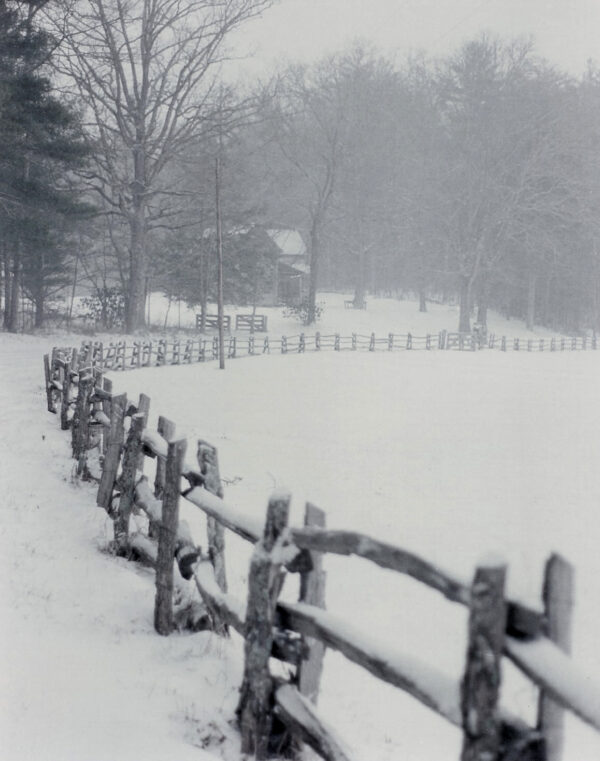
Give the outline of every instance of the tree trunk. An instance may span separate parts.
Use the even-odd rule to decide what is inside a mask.
[[[132,184],[132,212],[130,216],[130,259],[126,317],[126,332],[131,333],[145,325],[146,247],[145,189],[146,190],[144,131],[143,115],[136,126],[136,142],[133,151],[133,160],[134,180]]]
[[[307,312],[306,325],[314,324],[316,320],[316,301],[319,263],[320,255],[318,230],[316,221],[314,220],[310,235],[310,263],[309,284]]]
[[[4,268],[4,327],[9,330],[10,316],[11,292],[11,287],[12,277],[10,267],[10,262],[8,252],[5,253]]]
[[[34,324],[35,328],[39,328],[43,326],[45,314],[44,313],[45,298],[44,297],[43,289],[41,285],[35,297],[35,317]]]
[[[526,326],[528,330],[533,330],[534,327],[536,296],[537,277],[534,273],[530,272],[528,276],[527,312],[526,321]]]
[[[20,254],[18,251],[18,240],[15,246],[15,252],[13,256],[13,263],[8,314],[8,319],[7,328],[9,332],[16,332],[18,328],[18,312],[20,289]]]
[[[421,288],[419,291],[419,312],[423,313],[427,313],[427,302],[425,290]]]
[[[126,332],[131,333],[145,325],[145,318],[144,287],[146,274],[145,247],[145,218],[143,204],[140,194],[136,193],[134,202],[136,207],[130,220],[130,260],[126,318]]]
[[[461,278],[460,289],[459,318],[459,324],[458,328],[459,332],[471,333],[470,323],[471,303],[471,297],[472,285],[469,277],[464,276]]]

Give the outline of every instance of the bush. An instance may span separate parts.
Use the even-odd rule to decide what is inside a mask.
[[[307,325],[308,321],[309,308],[308,299],[306,299],[299,304],[293,305],[289,304],[284,307],[283,312],[284,316],[296,318],[302,322],[302,324]],[[315,322],[319,320],[324,310],[323,303],[319,304],[315,304]]]
[[[93,296],[82,298],[81,305],[83,309],[82,316],[93,320],[96,324],[100,324],[103,328],[109,330],[123,327],[125,319],[125,302],[123,293],[118,287],[105,287],[100,289]]]

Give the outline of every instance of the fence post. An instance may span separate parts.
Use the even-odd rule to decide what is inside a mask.
[[[392,352],[394,345],[394,337],[393,333],[389,333],[388,336],[388,350]]]
[[[280,563],[276,560],[273,553],[278,539],[288,524],[290,497],[289,493],[279,492],[272,495],[269,501],[266,522],[262,539],[257,544],[250,563],[248,599],[246,612],[245,653],[244,673],[237,712],[242,736],[241,753],[252,755],[259,760],[267,758],[272,722],[272,681],[269,669],[269,662],[273,640],[273,627],[275,606],[281,583]]]
[[[112,399],[104,399],[102,403],[102,410],[110,421],[112,404]],[[103,427],[102,432],[102,453],[105,457],[108,447],[108,433],[107,429]],[[105,392],[112,395],[112,381],[103,375],[102,387]]]
[[[506,352],[507,348],[506,340],[506,336],[502,336],[501,341],[501,351]]]
[[[64,375],[61,396],[61,407],[60,418],[61,430],[68,430],[69,424],[68,414],[70,403],[70,394],[72,381],[71,374],[71,367],[70,362],[66,362],[64,370]]]
[[[351,347],[354,352],[357,348],[357,334],[355,333],[352,334],[351,343]]]
[[[553,554],[546,562],[543,591],[543,599],[547,624],[547,635],[550,640],[556,643],[559,648],[568,654],[571,649],[571,626],[574,595],[574,568],[558,554]],[[558,761],[562,758],[563,738],[564,710],[540,690],[538,717],[538,728],[544,737],[546,745],[546,761]]]
[[[407,334],[406,349],[408,350],[412,349],[412,335],[409,331]]]
[[[305,352],[305,334],[301,332],[299,342],[299,346],[298,350],[300,354]]]
[[[45,381],[46,387],[47,404],[47,408],[48,412],[54,413],[56,411],[54,406],[53,395],[52,379],[50,367],[50,359],[48,354],[45,354],[43,358],[44,364]]]
[[[318,330],[315,334],[315,350],[320,350],[321,346],[321,338],[320,333]]]
[[[334,350],[336,351],[340,351],[340,335],[336,333],[334,336]]]
[[[143,393],[140,393],[137,409],[138,415],[143,415],[143,423],[142,428],[147,427],[149,413],[151,401],[150,397]],[[143,470],[144,460],[144,454],[141,448],[140,449],[136,465],[137,469]]]
[[[127,404],[127,398],[126,393],[112,398],[111,404],[110,425],[106,450],[100,482],[96,501],[99,506],[103,507],[110,513],[113,492],[123,445],[125,412]]]
[[[370,339],[369,350],[370,351],[375,351],[375,333],[371,333]]]
[[[208,552],[214,571],[215,579],[219,587],[223,592],[227,592],[227,586],[225,560],[225,540],[223,527],[214,517],[207,517]],[[220,476],[217,449],[207,442],[198,440],[197,459],[201,473],[204,477],[204,486],[206,490],[220,498],[224,496]]]
[[[169,635],[173,628],[173,569],[177,538],[177,531],[179,519],[179,495],[181,475],[187,444],[186,438],[175,442],[169,442],[166,464],[166,479],[162,501],[162,519],[159,529],[157,563],[156,568],[156,588],[154,618],[154,627],[158,634]]]
[[[142,447],[141,437],[145,422],[143,413],[132,415],[131,424],[123,453],[121,475],[119,480],[120,494],[118,509],[114,522],[114,537],[117,554],[123,555],[128,552],[129,530],[129,521],[134,502],[138,458]]]
[[[166,467],[166,462],[161,457],[157,457],[155,478],[154,485],[154,492],[157,499],[162,499],[165,485]],[[172,421],[163,416],[159,416],[157,426],[157,431],[161,437],[168,442],[175,436],[176,426]]]
[[[319,640],[311,638],[305,638],[309,649],[309,657],[301,662],[298,668],[297,680],[300,692],[316,704],[318,695],[325,651],[325,645]],[[300,590],[299,601],[321,608],[325,608],[325,589],[326,575],[322,568],[323,553],[311,550],[312,570],[308,572],[300,572]],[[306,503],[304,525],[308,526],[325,527],[326,519],[324,511],[309,503]]]
[[[75,409],[72,426],[72,454],[73,458],[79,460],[83,452],[89,429],[89,416],[90,398],[93,385],[93,379],[91,374],[87,374],[87,370],[79,372],[78,390]],[[81,474],[78,464],[77,474]]]
[[[469,636],[466,667],[461,686],[461,706],[463,725],[463,741],[461,761],[494,761],[498,759],[500,743],[500,723],[497,717],[497,708],[501,679],[500,665],[506,621],[506,608],[503,595],[507,566],[493,562],[477,567],[471,590],[471,602],[469,622]]]

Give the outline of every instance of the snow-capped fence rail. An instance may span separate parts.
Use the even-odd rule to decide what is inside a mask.
[[[497,560],[480,564],[472,581],[461,579],[408,551],[355,532],[325,529],[325,513],[307,504],[304,527],[288,527],[289,494],[279,492],[270,498],[264,524],[246,515],[224,500],[216,448],[198,440],[195,459],[186,456],[186,442],[175,438],[175,425],[161,416],[156,433],[147,428],[150,399],[142,393],[134,405],[123,395],[113,395],[106,368],[140,367],[152,359],[152,345],[139,343],[129,355],[125,344],[104,349],[100,344],[86,344],[81,350],[55,349],[43,358],[48,409],[60,414],[61,428],[70,430],[77,475],[98,481],[97,503],[114,519],[114,552],[143,560],[156,569],[155,629],[167,636],[175,627],[210,628],[225,635],[231,627],[245,638],[245,665],[238,710],[243,752],[263,758],[276,751],[287,732],[309,744],[328,761],[349,761],[353,755],[319,716],[315,706],[325,647],[334,648],[381,680],[397,686],[464,731],[462,761],[558,761],[561,756],[563,708],[570,711],[600,730],[600,693],[568,659],[572,571],[568,563],[555,555],[547,563],[543,594],[544,608],[537,611],[504,596],[505,567]],[[376,631],[366,634],[326,611],[322,558],[325,553],[362,557],[383,568],[406,574],[470,610],[466,665],[460,685],[431,666],[377,641]],[[498,707],[501,657],[509,657],[540,689],[540,710],[535,728]],[[227,529],[254,545],[246,600],[239,600],[227,591],[225,537]],[[203,553],[178,515],[180,497],[202,510],[207,516],[207,551]],[[172,358],[190,360],[208,352],[201,345],[178,347],[159,341],[157,356],[165,364]],[[301,581],[298,603],[278,600],[285,573],[299,573]],[[289,683],[270,675],[269,660],[274,657],[292,665]],[[135,509],[148,516],[148,531],[131,531],[130,516]],[[156,460],[153,486],[144,473],[147,457]],[[287,347],[307,347],[304,336],[286,340]],[[178,591],[178,605],[173,602],[174,588]]]

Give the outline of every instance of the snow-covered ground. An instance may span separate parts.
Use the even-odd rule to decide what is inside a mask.
[[[283,484],[293,492],[293,523],[300,523],[305,499],[325,509],[329,527],[357,529],[409,549],[468,578],[481,554],[503,553],[509,564],[508,592],[532,605],[539,605],[543,564],[550,551],[559,551],[575,564],[577,573],[573,652],[593,683],[600,685],[596,632],[600,629],[600,560],[597,553],[600,437],[599,352],[527,353],[384,352],[373,354],[313,354],[247,358],[228,363],[225,373],[212,364],[114,374],[115,387],[134,398],[142,390],[152,396],[151,427],[159,413],[173,418],[181,435],[204,438],[218,446],[227,500],[252,516],[263,517],[270,490]],[[3,657],[0,696],[0,757],[18,761],[164,759],[239,758],[237,736],[230,725],[240,681],[241,640],[222,641],[208,633],[160,638],[152,632],[153,582],[150,574],[102,551],[111,535],[110,520],[94,504],[94,488],[72,481],[69,438],[45,409],[41,357],[52,345],[78,342],[78,336],[1,337],[0,385],[3,431],[0,442],[1,524],[0,640]],[[464,663],[466,611],[413,581],[354,558],[326,557],[328,609],[403,651],[425,660],[458,679]],[[361,758],[370,761],[458,759],[461,733],[401,692],[378,681],[334,652],[327,652],[319,708]],[[448,311],[422,315],[391,302],[380,301],[364,313],[331,306],[325,332],[418,331],[424,318],[432,332],[455,325]],[[600,756],[600,736],[575,719],[568,719],[566,761],[592,761]],[[514,712],[534,716],[535,690],[507,664],[504,701]],[[250,547],[228,534],[227,559],[231,591],[243,599]],[[204,518],[184,502],[183,511],[199,544],[205,541]],[[520,324],[508,332],[494,316],[491,329],[509,335],[527,335]],[[297,593],[291,578],[284,593],[292,600]],[[270,326],[275,332],[292,332],[288,325]]]
[[[317,302],[322,311],[315,328],[324,334],[340,333],[349,336],[352,332],[367,334],[373,332],[384,337],[389,333],[411,333],[421,336],[444,329],[451,331],[457,330],[459,314],[458,305],[450,306],[428,301],[426,313],[418,312],[418,304],[411,300],[400,300],[396,298],[367,298],[367,310],[346,309],[344,302],[352,298],[351,294],[325,292],[319,294]],[[195,327],[196,318],[199,308],[188,308],[184,302],[173,301],[170,306],[165,296],[155,291],[149,297],[147,313],[150,317],[150,324],[157,327],[166,327],[171,330]],[[530,338],[536,336],[549,336],[552,332],[539,328],[534,332],[526,330],[524,324],[518,320],[509,320],[495,312],[490,312],[488,320],[489,331],[499,336]],[[269,333],[275,336],[297,334],[303,329],[297,318],[286,316],[282,307],[257,307],[257,313],[267,316]],[[225,305],[224,313],[231,316],[231,324],[235,324],[235,314],[251,314],[251,308]],[[216,314],[216,305],[209,305],[209,313]]]

